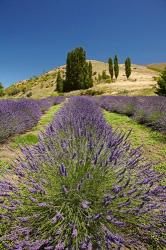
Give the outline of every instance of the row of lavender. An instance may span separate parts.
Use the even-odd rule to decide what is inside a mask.
[[[156,96],[137,97],[119,96],[103,96],[98,99],[98,101],[101,107],[109,111],[127,115],[132,117],[133,119],[139,123],[144,124],[153,128],[160,131],[166,131],[166,97]]]
[[[151,169],[151,165],[143,160],[140,148],[132,149],[128,140],[128,135],[114,133],[111,127],[106,124],[101,111],[92,100],[87,97],[71,97],[64,105],[56,115],[54,119],[45,132],[40,135],[38,144],[32,147],[28,147],[21,149],[24,157],[17,160],[14,165],[12,171],[5,175],[5,179],[0,182],[1,230],[1,240],[5,249],[36,250],[43,249],[47,250],[82,249],[119,249],[124,246],[131,246],[141,250],[151,245],[155,249],[163,249],[165,242],[164,236],[165,210],[164,206],[165,194],[165,187],[158,184],[162,176]],[[11,181],[10,175],[15,176],[15,181]]]
[[[49,97],[44,99],[38,100],[27,99],[11,100],[0,100],[0,142],[1,142],[5,140],[12,135],[22,133],[29,129],[30,129],[37,124],[43,112],[47,110],[53,105],[60,103],[65,98],[61,97]]]

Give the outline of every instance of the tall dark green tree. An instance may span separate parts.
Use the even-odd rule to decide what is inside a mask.
[[[157,79],[157,83],[156,94],[157,94],[161,96],[166,96],[166,67],[163,72],[161,74],[158,80]]]
[[[59,92],[63,92],[63,80],[61,76],[61,72],[59,70],[57,76],[57,81],[56,90]]]
[[[125,63],[125,72],[127,79],[130,77],[131,73],[131,60],[128,56],[128,58],[126,58]]]
[[[108,59],[109,68],[109,72],[111,77],[111,79],[113,79],[114,73],[113,65],[113,61],[111,57]]]
[[[118,59],[117,55],[115,55],[114,60],[114,69],[115,77],[117,80],[119,73],[119,66]]]
[[[80,89],[86,89],[92,86],[93,85],[92,74],[92,64],[87,62],[86,61],[86,53],[84,49],[80,47],[81,48],[77,48],[72,51],[68,53],[67,57],[66,66],[66,78],[64,82],[64,91],[70,91]]]

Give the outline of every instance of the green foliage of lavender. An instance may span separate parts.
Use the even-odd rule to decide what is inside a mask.
[[[164,210],[165,187],[157,185],[161,178],[161,175],[152,170],[151,165],[143,161],[140,148],[132,149],[128,140],[128,135],[114,133],[106,123],[100,110],[89,97],[73,97],[68,100],[55,117],[54,121],[49,125],[45,133],[40,134],[39,143],[33,147],[22,148],[23,157],[18,159],[13,166],[14,172],[7,173],[0,183],[1,191],[0,195],[1,203],[1,240],[5,249],[55,249],[59,250],[68,249],[118,249],[124,246],[140,247],[155,245],[157,249],[163,249],[165,241],[164,236]],[[12,181],[10,178],[12,173]]]

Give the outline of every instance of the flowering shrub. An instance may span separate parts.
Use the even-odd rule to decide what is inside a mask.
[[[131,117],[138,122],[146,125],[158,130],[162,131],[166,131],[166,99],[165,97],[153,96],[139,97],[117,96],[105,96],[107,97],[102,97],[97,100],[101,107],[106,109],[107,110],[112,112],[116,112],[121,114],[125,114],[129,116],[133,116]]]
[[[62,103],[65,99],[63,96],[49,96],[51,97],[44,98],[37,101],[40,107],[42,112],[44,112],[48,110],[51,106]]]
[[[165,243],[164,236],[164,195],[165,187],[158,185],[161,175],[153,171],[150,165],[143,161],[140,148],[132,149],[128,141],[128,135],[114,133],[104,120],[100,109],[88,97],[73,97],[68,100],[55,117],[54,121],[49,125],[45,133],[40,134],[39,143],[33,147],[28,147],[21,149],[24,157],[17,160],[13,167],[15,173],[7,173],[0,183],[1,191],[0,195],[1,217],[2,221],[1,226],[2,235],[1,240],[5,249],[47,249],[55,249],[59,250],[68,249],[118,249],[123,246],[134,246],[140,249],[151,244],[161,250]]]
[[[40,108],[37,103],[33,100],[29,100],[23,99],[18,101],[12,100],[4,100],[0,101],[0,142],[6,139],[10,136],[14,134],[21,133],[31,128],[35,125],[36,125],[39,120],[42,113],[41,112]]]
[[[57,104],[63,101],[65,99],[62,97],[48,97],[48,98],[40,100],[23,99],[17,100],[1,100],[0,103],[0,142],[4,141],[5,140],[10,136],[14,134],[17,134],[22,133],[29,129],[30,129],[37,124],[43,112],[49,109],[52,105]]]

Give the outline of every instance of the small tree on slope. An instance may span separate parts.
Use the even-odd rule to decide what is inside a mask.
[[[162,73],[161,73],[160,77],[157,81],[157,85],[156,94],[163,96],[166,96],[166,67]]]

